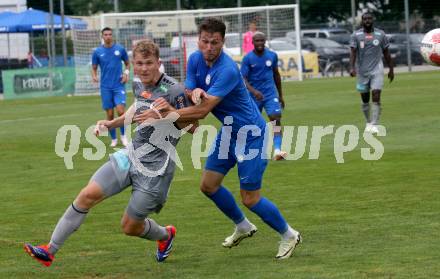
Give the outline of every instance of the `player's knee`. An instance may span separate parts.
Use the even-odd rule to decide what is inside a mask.
[[[76,200],[77,205],[82,208],[87,209],[89,209],[103,199],[103,193],[100,191],[95,190],[97,189],[92,189],[89,187],[84,187],[86,188],[82,189]]]
[[[243,205],[244,205],[248,208],[249,208],[253,207],[257,202],[258,204],[259,199],[260,199],[259,195],[245,195],[243,196],[242,197],[242,201]]]
[[[210,185],[210,184],[203,181],[202,181],[200,185],[200,191],[204,193],[205,194],[209,194],[207,195],[215,193],[217,191],[218,187],[213,187],[213,185]]]

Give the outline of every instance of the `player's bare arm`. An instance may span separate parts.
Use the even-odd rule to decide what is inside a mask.
[[[154,107],[154,109],[149,109],[142,112],[138,114],[133,117],[133,121],[139,124],[148,121],[152,122],[156,119],[165,118],[169,113],[178,111],[172,106],[163,98],[159,98],[152,104]],[[175,121],[176,124],[179,129],[184,129],[191,125],[191,127],[186,131],[193,134],[199,125],[198,120],[183,120],[179,118],[179,119]]]
[[[125,122],[126,116],[129,117],[134,114],[135,108],[134,110],[134,105],[131,105],[126,112],[122,115],[112,120],[101,120],[97,121],[96,127],[95,130],[95,134],[98,135],[104,128],[109,129],[117,128],[123,126]]]
[[[128,59],[127,61],[124,61],[125,67],[125,69],[123,73],[121,82],[124,83],[128,82],[129,78],[130,67],[130,63]]]
[[[383,50],[383,54],[386,62],[389,68],[388,77],[391,83],[394,79],[394,67],[392,59],[388,48],[386,48]]]
[[[355,65],[356,59],[357,58],[356,49],[352,47],[351,49],[350,56],[350,76],[355,77],[356,75]]]
[[[92,65],[92,78],[93,82],[98,83],[98,77],[97,73],[98,65]]]
[[[170,112],[174,111],[179,114],[179,121],[185,122],[197,120],[205,118],[209,113],[222,99],[205,93],[203,95],[202,91],[205,92],[201,89],[196,89],[192,92],[202,92],[203,96],[199,105],[192,106],[184,108],[177,110],[173,109],[168,103],[168,106],[162,102],[161,105],[155,104],[155,108],[161,110],[162,117],[166,117]],[[156,119],[160,117],[152,110],[147,110],[142,113],[134,117],[134,121],[138,122],[142,122],[147,120],[151,118]]]
[[[265,98],[264,97],[262,93],[258,90],[253,87],[248,81],[247,79],[243,77],[246,86],[249,91],[255,96],[256,100],[261,101]]]
[[[276,65],[273,69],[274,80],[279,94],[279,101],[283,109],[285,107],[285,103],[283,97],[281,81],[281,76],[279,72],[279,70],[277,66]]]

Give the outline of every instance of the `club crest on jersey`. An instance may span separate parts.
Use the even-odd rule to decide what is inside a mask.
[[[176,109],[180,109],[185,107],[185,102],[184,93],[182,93],[178,95],[176,99]]]
[[[273,66],[272,65],[272,61],[268,60],[267,59],[266,63],[265,63],[267,67]]]
[[[118,56],[120,55],[120,51],[119,50],[115,50],[114,53],[117,57]]]
[[[205,80],[206,85],[209,85],[211,80],[211,78],[210,74],[208,74],[205,79]]]
[[[378,46],[379,45],[379,41],[380,40],[377,39],[373,40],[373,44],[374,46]]]
[[[139,95],[142,97],[146,99],[148,99],[152,97],[152,93],[148,91],[144,91]]]

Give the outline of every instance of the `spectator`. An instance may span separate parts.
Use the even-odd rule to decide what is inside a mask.
[[[243,41],[243,46],[242,44],[243,49],[243,53],[244,55],[250,52],[254,49],[254,47],[252,39],[254,34],[257,30],[257,26],[255,21],[253,19],[249,24],[248,31],[244,34]]]

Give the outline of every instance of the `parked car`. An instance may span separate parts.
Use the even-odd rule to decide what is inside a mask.
[[[348,69],[349,64],[350,52],[349,48],[331,40],[319,38],[303,38],[301,41],[302,48],[306,50],[318,53],[318,58],[320,71],[323,75],[327,75],[326,73],[330,65],[335,68],[337,66],[342,71]]]
[[[272,39],[274,40],[266,41],[266,46],[270,49],[278,54],[297,54],[297,47],[295,43],[291,41],[291,42],[279,39]],[[310,51],[302,49],[302,54],[307,53]]]
[[[350,42],[351,34],[335,34],[337,35],[332,35],[327,38],[329,39],[339,43],[340,44],[345,46],[349,46]]]
[[[352,34],[347,30],[342,28],[322,28],[320,29],[307,29],[301,30],[301,37],[312,38],[329,38],[336,35],[348,35]],[[286,33],[286,37],[289,37],[295,39],[296,33],[295,31],[291,31]]]
[[[391,53],[391,48],[396,49],[396,54],[393,58],[395,64],[408,64],[407,57],[407,39],[406,34],[400,33],[395,33],[391,34],[386,34],[390,42],[390,51]],[[424,60],[420,52],[421,42],[425,34],[417,33],[409,34],[410,42],[411,60],[412,64],[419,65],[423,64]]]

